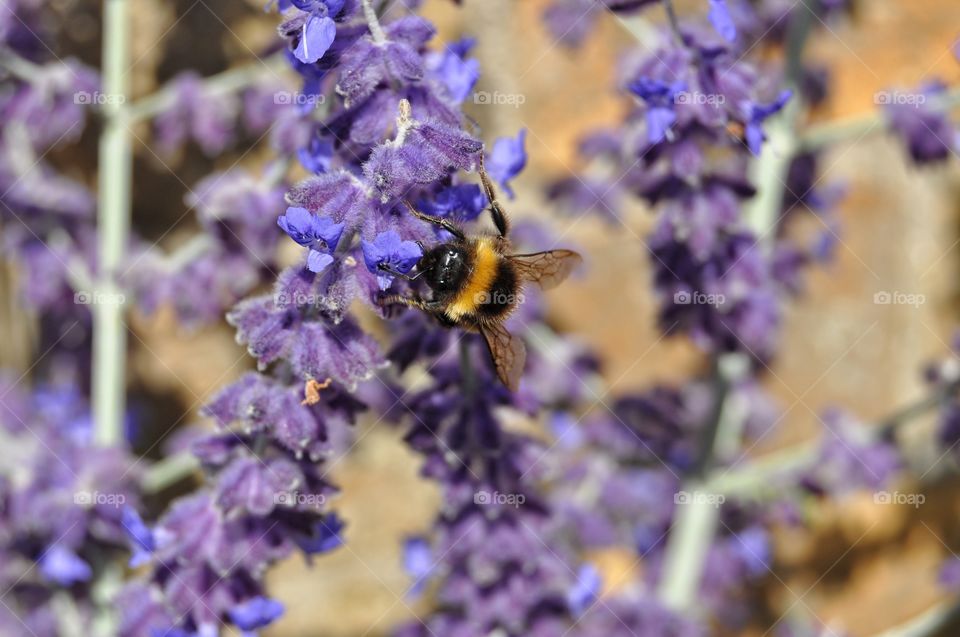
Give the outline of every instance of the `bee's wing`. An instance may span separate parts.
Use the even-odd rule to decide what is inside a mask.
[[[526,354],[525,346],[520,338],[512,334],[502,325],[498,323],[491,323],[479,326],[479,330],[486,340],[499,378],[511,391],[516,391],[525,366]]]
[[[582,262],[582,257],[574,251],[563,249],[559,249],[531,254],[515,255],[508,257],[513,264],[522,279],[538,284],[541,289],[548,290],[554,288],[566,279],[575,267]]]

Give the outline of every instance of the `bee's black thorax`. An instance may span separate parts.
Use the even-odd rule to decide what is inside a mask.
[[[454,295],[464,286],[470,274],[472,258],[468,249],[456,241],[439,245],[427,251],[417,265],[417,269],[423,273],[424,280],[438,298]]]

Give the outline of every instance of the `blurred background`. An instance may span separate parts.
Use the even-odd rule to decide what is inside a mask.
[[[817,436],[817,412],[838,404],[870,422],[925,395],[921,369],[948,351],[960,306],[960,172],[957,161],[921,170],[910,165],[899,143],[879,128],[832,148],[821,165],[824,181],[843,189],[836,261],[809,274],[803,295],[787,306],[784,341],[763,382],[785,412],[782,425],[748,452],[755,458]],[[619,120],[626,106],[615,85],[621,54],[644,43],[636,25],[607,14],[578,51],[558,44],[542,25],[543,0],[427,0],[422,12],[439,26],[442,42],[475,35],[483,74],[477,91],[499,91],[524,97],[517,105],[466,104],[487,141],[527,129],[528,168],[515,183],[517,198],[507,206],[514,216],[550,219],[559,234],[585,254],[587,266],[578,278],[547,298],[556,324],[599,353],[606,393],[617,395],[662,381],[679,381],[704,368],[704,356],[685,339],[661,338],[649,285],[649,257],[642,240],[654,223],[651,214],[636,203],[616,225],[594,216],[565,218],[551,213],[544,193],[549,183],[583,169],[576,156],[576,143],[587,130]],[[822,503],[803,532],[785,532],[775,539],[776,573],[753,593],[762,608],[808,612],[856,637],[873,635],[923,612],[946,597],[936,577],[943,559],[960,546],[960,480],[946,470],[953,458],[931,455],[931,480],[914,487],[927,496],[922,508],[877,506],[870,493]],[[284,621],[266,634],[278,637],[379,635],[421,608],[425,602],[399,603],[411,582],[401,567],[401,539],[424,530],[440,503],[434,486],[418,477],[419,461],[400,441],[401,433],[368,420],[359,429],[360,444],[333,468],[350,548],[325,557],[311,570],[298,557],[269,574],[272,593],[288,605]],[[812,114],[815,121],[840,120],[876,110],[876,92],[893,87],[913,87],[932,75],[960,84],[960,67],[951,52],[960,31],[960,3],[949,0],[863,0],[853,17],[816,32],[807,54],[833,68],[830,99]],[[134,0],[132,15],[132,95],[145,96],[185,69],[206,77],[252,61],[275,43],[277,15],[263,13],[262,0]],[[226,323],[189,331],[180,328],[167,307],[154,314],[130,316],[128,391],[146,440],[164,436],[173,425],[204,424],[197,410],[212,393],[253,366]],[[134,141],[133,223],[143,237],[173,251],[197,230],[187,187],[213,171],[235,165],[261,167],[268,153],[253,144],[251,153],[227,152],[213,159],[192,151],[162,158],[147,126],[140,127]],[[0,367],[24,373],[49,364],[36,346],[40,317],[18,303],[14,265],[3,260],[0,275]],[[98,2],[62,3],[61,49],[93,66],[99,66],[100,22]],[[89,126],[79,143],[48,158],[63,172],[91,184],[95,183],[96,129]],[[909,427],[910,454],[933,454],[934,414]],[[594,555],[609,587],[632,565],[632,556]],[[874,303],[875,293],[894,290],[923,297],[916,305]],[[761,637],[768,626],[758,625],[741,634]],[[288,262],[298,259],[298,247],[288,241]],[[694,10],[692,2],[678,2],[678,11]]]

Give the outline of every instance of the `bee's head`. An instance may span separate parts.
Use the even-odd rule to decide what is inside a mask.
[[[428,250],[417,264],[417,269],[422,272],[425,280],[431,289],[437,292],[453,292],[459,289],[467,275],[468,267],[468,258],[467,251],[461,246],[455,243],[444,243]]]

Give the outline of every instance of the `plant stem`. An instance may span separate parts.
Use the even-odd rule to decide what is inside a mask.
[[[146,470],[140,482],[140,486],[143,492],[149,494],[158,493],[192,475],[201,467],[197,458],[189,450],[167,457],[155,463]]]
[[[0,50],[0,67],[4,68],[13,76],[25,82],[31,82],[35,80],[42,71],[43,67],[17,55],[15,52],[3,46]]]
[[[672,0],[661,0],[672,32],[677,41],[680,45],[684,45],[684,40],[677,15]]]
[[[755,497],[766,489],[770,489],[771,493],[782,494],[775,479],[781,476],[809,468],[817,461],[819,444],[815,441],[794,445],[781,451],[770,453],[750,462],[740,469],[727,471],[706,481],[711,492],[734,496]],[[956,380],[938,387],[928,395],[880,420],[878,424],[868,430],[873,438],[877,440],[887,438],[898,429],[938,406],[945,400],[960,391],[960,380]]]
[[[128,57],[127,0],[105,0],[103,8],[104,19],[102,48],[104,92],[109,98],[103,109],[104,123],[99,145],[98,272],[97,292],[93,297],[93,372],[92,389],[95,441],[102,445],[114,445],[124,440],[122,424],[125,407],[125,383],[126,330],[122,316],[123,305],[117,275],[128,242],[132,175],[131,146],[125,113],[126,84]]]
[[[803,152],[815,151],[824,147],[848,140],[856,140],[868,134],[875,129],[882,131],[886,130],[885,123],[886,117],[882,110],[877,110],[865,114],[848,117],[808,127],[806,131],[800,136],[798,151]],[[960,86],[930,99],[924,107],[935,111],[940,110],[951,110],[960,105]]]
[[[231,93],[249,86],[268,73],[275,75],[285,67],[285,60],[283,54],[276,54],[264,60],[258,60],[203,79],[204,91],[212,95]],[[176,98],[175,87],[168,85],[150,95],[140,99],[129,106],[127,110],[127,119],[130,124],[152,117],[166,110],[172,106]]]
[[[658,588],[659,597],[669,607],[680,612],[692,610],[701,583],[706,557],[717,530],[721,500],[715,497],[715,485],[704,479],[719,447],[728,452],[739,447],[743,415],[730,400],[731,389],[740,378],[750,370],[749,361],[739,354],[724,354],[715,359],[713,369],[715,403],[705,426],[701,449],[690,479],[684,481],[682,491],[689,496],[687,500],[677,501],[675,522],[668,539],[663,575]],[[784,183],[794,154],[796,122],[802,106],[797,99],[793,99],[783,113],[768,124],[768,139],[761,156],[752,166],[752,176],[759,192],[744,213],[744,219],[757,235],[762,248],[769,250],[782,205]],[[786,62],[788,83],[798,76],[804,47],[813,23],[812,10],[805,7],[808,14],[794,21],[787,41]],[[662,0],[675,34],[682,39],[671,0]]]
[[[365,18],[369,29],[375,43],[379,45],[386,43],[387,39],[370,0],[362,0],[362,6]]]

